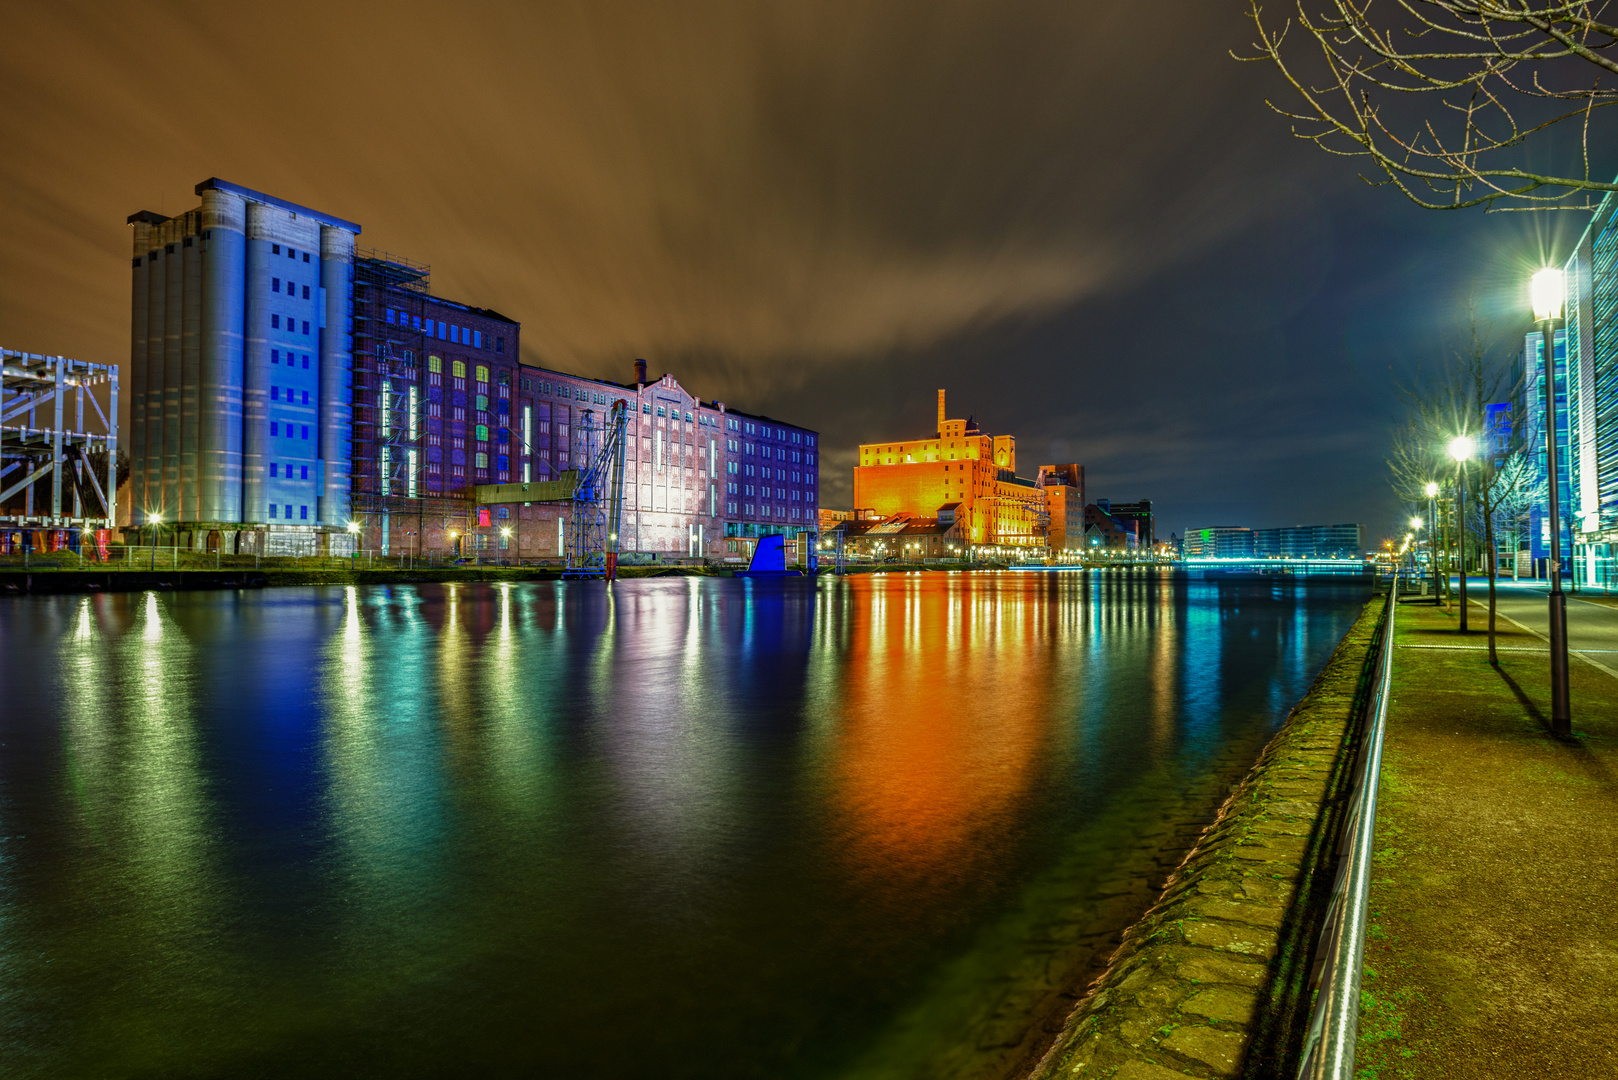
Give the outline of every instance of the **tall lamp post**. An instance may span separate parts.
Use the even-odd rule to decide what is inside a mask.
[[[1459,629],[1464,634],[1468,628],[1467,581],[1465,559],[1465,467],[1467,462],[1477,451],[1476,439],[1468,435],[1460,435],[1450,440],[1447,449],[1449,454],[1456,462],[1458,484],[1456,510],[1457,522],[1460,620]]]
[[[1423,529],[1423,520],[1418,514],[1409,518],[1410,535],[1411,539],[1410,544],[1412,575],[1419,581],[1419,562],[1418,550],[1419,546],[1415,539]],[[1429,557],[1431,552],[1430,534],[1428,540]],[[1425,592],[1424,586],[1421,592]]]
[[[1441,603],[1442,590],[1439,585],[1438,568],[1438,553],[1433,542],[1438,538],[1439,528],[1436,512],[1436,498],[1440,490],[1439,483],[1429,482],[1424,485],[1424,492],[1429,500],[1429,519],[1428,542],[1430,569],[1434,586],[1434,605]]]
[[[1565,291],[1562,271],[1546,267],[1531,278],[1531,297],[1535,320],[1541,331],[1545,379],[1544,383],[1548,516],[1550,544],[1548,561],[1550,661],[1551,665],[1552,731],[1567,736],[1571,731],[1566,623],[1566,599],[1561,587],[1560,554],[1561,530],[1558,483],[1558,450],[1554,340],[1556,325],[1563,317]]]

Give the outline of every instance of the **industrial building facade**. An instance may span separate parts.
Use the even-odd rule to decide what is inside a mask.
[[[624,401],[628,418],[621,552],[693,557],[744,556],[757,536],[814,534],[818,529],[818,433],[700,399],[667,374],[649,379],[640,360],[632,383],[597,380],[520,363],[520,323],[498,312],[432,296],[428,267],[356,246],[360,225],[212,178],[196,186],[203,205],[171,219],[146,211],[130,216],[135,246],[132,321],[132,525],[161,524],[183,546],[274,554],[343,553],[357,546],[384,552],[550,558],[563,555],[569,507],[564,503],[486,504],[478,488],[556,478],[581,466],[581,429],[599,431],[614,401]]]
[[[1017,476],[1015,437],[986,435],[972,419],[947,419],[945,391],[939,389],[936,433],[928,438],[861,445],[853,481],[854,508],[883,519],[903,515],[949,521],[958,540],[967,545],[1052,550],[1053,532],[1062,546],[1053,550],[1078,550],[1082,542],[1083,467],[1075,464],[1041,467],[1036,480]],[[1057,521],[1053,526],[1053,494]]]

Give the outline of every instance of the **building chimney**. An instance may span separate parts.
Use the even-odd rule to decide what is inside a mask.
[[[937,430],[941,436],[946,417],[945,390],[940,388],[937,393],[938,394],[937,415]]]
[[[635,359],[636,382],[643,387],[647,380],[646,373],[646,363],[645,359]]]

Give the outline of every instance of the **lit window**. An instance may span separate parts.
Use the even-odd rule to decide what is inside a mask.
[[[479,424],[476,427],[476,438],[480,441],[488,441],[489,433],[489,429],[487,425]]]
[[[437,356],[429,355],[429,371],[435,373],[441,373],[443,365],[442,358]]]
[[[489,456],[488,453],[479,451],[475,455],[475,466],[479,469],[488,469]]]
[[[476,381],[483,383],[489,382],[489,367],[479,364],[476,368]]]
[[[452,376],[462,378],[466,377],[466,365],[464,361],[458,360],[452,361]]]

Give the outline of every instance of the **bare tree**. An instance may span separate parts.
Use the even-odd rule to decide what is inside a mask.
[[[1334,154],[1370,159],[1369,184],[1394,186],[1420,206],[1436,209],[1593,209],[1596,193],[1618,190],[1618,184],[1591,179],[1590,133],[1597,111],[1618,101],[1618,22],[1604,21],[1605,0],[1332,0],[1294,0],[1297,16],[1267,21],[1260,0],[1248,0],[1257,35],[1254,54],[1236,59],[1273,62],[1303,102],[1288,109],[1269,101],[1271,108],[1294,121],[1293,133]],[[1523,168],[1525,144],[1541,140],[1555,129],[1577,136],[1583,167],[1569,176]],[[1317,56],[1305,60],[1287,45],[1289,36],[1300,36]],[[1413,97],[1431,95],[1426,108]]]
[[[1453,497],[1457,468],[1446,452],[1447,443],[1457,435],[1471,435],[1485,446],[1479,477],[1472,484],[1473,512],[1482,528],[1471,531],[1484,558],[1488,581],[1488,634],[1490,663],[1495,663],[1497,561],[1493,523],[1505,501],[1519,497],[1519,488],[1526,482],[1527,470],[1511,463],[1521,456],[1514,447],[1488,447],[1485,407],[1494,402],[1517,402],[1521,395],[1521,382],[1511,380],[1511,357],[1499,358],[1490,345],[1474,306],[1468,304],[1463,313],[1463,332],[1444,360],[1434,368],[1420,369],[1412,382],[1396,384],[1406,417],[1393,433],[1388,459],[1391,485],[1401,499],[1419,507],[1425,500],[1424,486],[1433,480],[1441,484],[1441,497]],[[1458,551],[1460,573],[1467,573],[1467,551]],[[1448,591],[1447,572],[1443,576],[1446,595]]]

